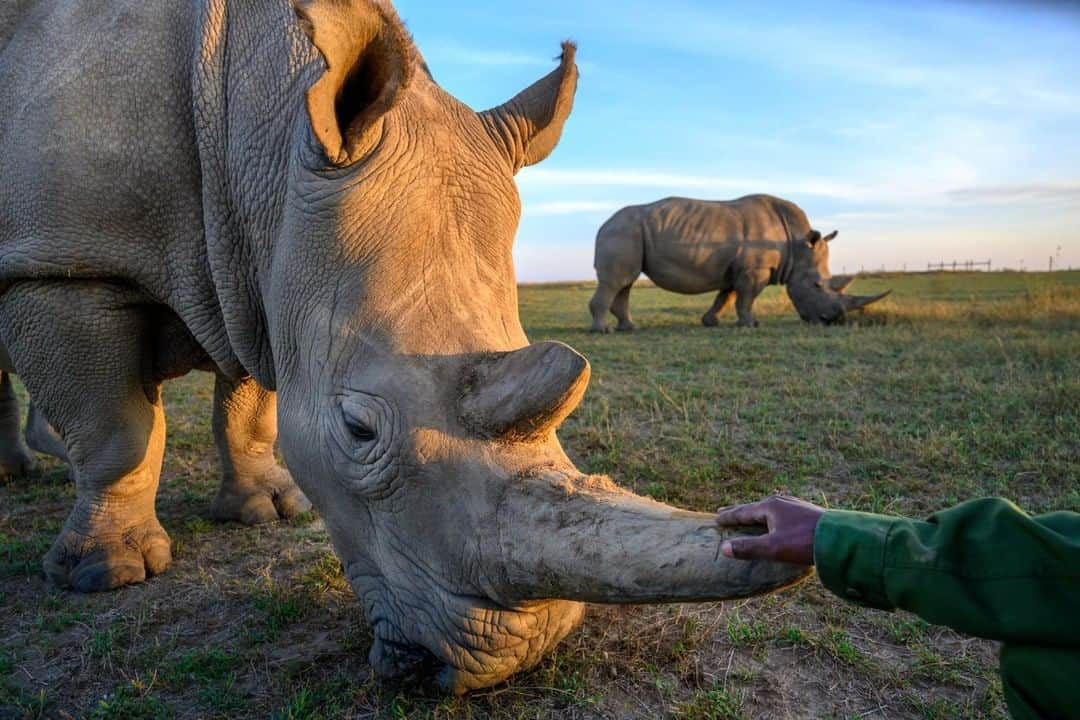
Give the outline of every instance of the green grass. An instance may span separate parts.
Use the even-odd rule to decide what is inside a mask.
[[[170,717],[175,713],[155,695],[150,693],[149,689],[138,681],[132,681],[118,686],[112,693],[97,703],[87,715],[87,720],[114,720],[119,717],[128,720],[161,720]]]
[[[742,720],[747,717],[741,712],[744,704],[743,697],[720,687],[713,687],[696,691],[691,700],[676,707],[673,716],[676,720]]]
[[[0,481],[0,717],[45,716],[63,711],[76,717],[275,718],[708,718],[779,717],[1004,718],[994,645],[961,637],[904,614],[885,614],[846,605],[812,582],[780,595],[734,603],[590,608],[584,625],[532,670],[499,687],[455,699],[373,678],[366,660],[372,637],[316,513],[256,529],[206,521],[219,476],[210,430],[211,377],[197,373],[166,385],[169,443],[157,509],[174,542],[175,564],[164,577],[115,593],[85,597],[47,589],[39,564],[69,510],[74,491],[63,466],[44,459],[37,477]],[[717,329],[702,328],[698,319],[712,298],[676,296],[647,285],[634,288],[630,304],[640,331],[629,335],[589,335],[588,282],[521,288],[522,319],[531,339],[565,341],[588,357],[593,368],[589,393],[559,433],[569,454],[582,470],[605,473],[642,494],[699,511],[786,491],[829,506],[920,515],[976,495],[1005,495],[1032,512],[1080,507],[1080,274],[937,274],[861,278],[852,291],[869,294],[891,287],[895,293],[842,328],[803,326],[781,292],[771,288],[757,303],[761,328],[738,331],[731,316]]]

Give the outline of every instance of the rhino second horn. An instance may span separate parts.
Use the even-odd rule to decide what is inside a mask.
[[[873,296],[852,296],[844,295],[843,299],[845,306],[845,311],[851,311],[860,309],[878,301],[891,294],[891,289],[880,294]]]
[[[460,417],[468,429],[483,437],[499,437],[521,441],[534,440],[548,435],[576,408],[585,392],[590,374],[590,365],[584,357],[566,345],[556,342],[544,342],[531,345],[516,351],[488,356],[470,368],[463,383],[464,393],[460,401]]]
[[[855,282],[855,276],[847,275],[838,275],[830,277],[829,284],[831,290],[842,294]]]

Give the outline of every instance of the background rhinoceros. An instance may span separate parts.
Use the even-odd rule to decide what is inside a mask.
[[[828,324],[842,320],[848,312],[865,306],[886,296],[862,297],[843,295],[848,284],[831,285],[828,264],[828,245],[838,232],[824,236],[812,229],[804,212],[792,202],[760,193],[729,201],[709,201],[670,197],[650,204],[626,207],[613,215],[597,232],[594,264],[599,285],[589,305],[593,332],[609,332],[606,317],[609,311],[618,319],[617,330],[629,331],[635,328],[629,309],[629,296],[633,283],[642,272],[662,289],[687,294],[719,291],[714,303],[701,318],[705,326],[717,326],[719,314],[735,303],[739,326],[756,326],[751,304],[767,285],[784,284],[797,312],[808,322]]]
[[[76,504],[44,564],[56,584],[90,592],[115,588],[163,571],[170,564],[170,540],[155,516],[155,497],[166,433],[159,383],[199,367],[218,373],[215,426],[226,469],[216,514],[254,521],[290,514],[306,502],[287,474],[272,462],[275,433],[295,480],[322,514],[342,563],[373,627],[372,664],[384,674],[433,669],[443,687],[456,692],[492,684],[534,663],[580,621],[584,601],[645,602],[747,596],[785,586],[804,574],[792,566],[726,560],[711,516],[684,512],[629,494],[605,478],[584,476],[566,458],[554,430],[580,400],[590,375],[586,360],[561,343],[529,344],[519,321],[511,245],[521,209],[513,174],[552,152],[571,108],[577,79],[573,45],[566,45],[558,69],[502,106],[477,114],[439,88],[390,5],[372,0],[173,0],[41,0],[6,18],[0,71],[0,371],[19,373],[42,412],[63,438],[78,483]],[[10,422],[0,425],[0,447],[15,447],[19,439]],[[10,378],[4,377],[3,400],[11,410]]]

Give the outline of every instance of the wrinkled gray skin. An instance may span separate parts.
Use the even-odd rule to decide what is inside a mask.
[[[718,314],[735,304],[740,327],[757,326],[752,310],[754,299],[770,284],[783,284],[800,316],[807,322],[827,324],[843,321],[847,313],[883,298],[887,293],[871,298],[848,296],[829,283],[828,247],[836,232],[824,237],[811,227],[805,213],[794,203],[767,195],[752,195],[730,201],[708,201],[685,198],[669,198],[645,205],[627,207],[614,214],[597,232],[594,264],[599,284],[589,306],[593,332],[609,332],[606,317],[610,311],[618,319],[617,331],[632,331],[635,327],[629,311],[629,297],[633,282],[643,273],[662,289],[685,294],[719,291],[713,304],[701,318],[704,326],[718,326]]]
[[[77,504],[44,565],[55,583],[88,591],[111,589],[166,569],[170,543],[153,510],[165,436],[159,385],[196,367],[217,371],[226,468],[245,478],[227,493],[234,512],[251,496],[278,498],[282,474],[241,471],[236,459],[267,458],[275,434],[294,477],[321,514],[373,629],[372,664],[385,675],[427,674],[453,693],[490,685],[534,664],[581,620],[584,601],[630,603],[741,597],[772,591],[804,576],[799,567],[724,559],[713,516],[682,511],[629,494],[605,478],[584,476],[567,460],[554,431],[579,402],[590,376],[585,359],[561,343],[529,344],[519,322],[511,246],[521,208],[513,175],[552,152],[572,104],[577,74],[569,44],[557,70],[502,106],[477,114],[437,86],[390,6],[368,0],[287,0],[143,2],[139,0],[41,0],[28,6],[0,53],[0,363],[21,376],[42,413],[63,437],[77,480]],[[0,447],[13,448],[19,437],[10,423],[0,426]]]

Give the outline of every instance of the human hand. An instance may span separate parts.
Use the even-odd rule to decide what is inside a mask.
[[[735,538],[722,542],[721,551],[726,557],[747,560],[756,559],[777,561],[810,566],[814,564],[813,549],[816,528],[824,509],[805,501],[785,496],[774,496],[762,501],[718,510],[716,521],[720,527],[766,525],[769,533],[759,536]]]

